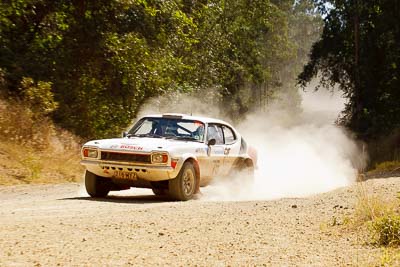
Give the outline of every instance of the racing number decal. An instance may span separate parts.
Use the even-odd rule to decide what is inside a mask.
[[[229,155],[229,153],[231,149],[232,148],[225,148],[224,151],[224,155]]]

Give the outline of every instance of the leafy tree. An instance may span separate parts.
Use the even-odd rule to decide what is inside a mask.
[[[200,41],[196,46],[197,50],[202,52],[198,56],[209,55],[203,60],[198,60],[202,67],[197,69],[201,73],[200,80],[209,83],[215,87],[221,97],[221,101],[227,112],[234,117],[239,117],[258,106],[266,96],[261,94],[267,84],[279,87],[280,72],[293,55],[293,47],[289,40],[288,29],[288,16],[291,9],[289,3],[292,1],[281,1],[277,3],[267,0],[251,1],[241,0],[239,1],[211,1],[196,12],[194,21],[198,21]]]
[[[356,132],[361,138],[368,139],[384,135],[400,127],[400,107],[399,103],[400,95],[400,72],[399,68],[400,62],[400,4],[396,1],[384,0],[370,1],[348,0],[338,0],[332,1],[318,0],[319,10],[324,14],[324,28],[321,40],[313,45],[310,60],[299,77],[300,83],[304,86],[314,77],[318,75],[321,79],[321,86],[332,87],[337,83],[349,101],[342,117],[342,122]]]
[[[29,104],[30,108],[38,118],[45,116],[53,111],[58,107],[58,103],[54,101],[54,96],[51,90],[51,82],[38,82],[36,85],[32,78],[28,78],[24,77],[21,82],[21,87],[24,94],[24,101]]]
[[[305,43],[313,38],[299,38],[294,25],[304,24],[311,28],[314,21],[309,0],[296,1],[294,5],[292,0],[277,1],[273,0],[240,0],[236,1],[216,0],[133,0],[101,0],[97,1],[77,0],[5,0],[0,3],[0,50],[1,90],[10,92],[16,97],[30,99],[60,125],[86,138],[114,136],[129,124],[145,101],[154,96],[179,92],[199,92],[213,90],[216,96],[226,108],[227,114],[238,117],[281,90],[296,92],[285,80],[292,80],[296,72],[287,67],[293,59],[297,67],[303,59]]]
[[[22,87],[17,86],[24,76],[28,76],[39,82],[48,81],[52,83],[55,99],[60,105],[53,115],[54,119],[64,127],[74,131],[84,137],[98,137],[111,136],[127,125],[134,116],[143,101],[152,96],[184,87],[186,81],[185,74],[191,68],[182,62],[182,56],[195,41],[191,40],[192,31],[195,27],[191,20],[180,10],[180,6],[174,1],[88,1],[83,0],[61,1],[9,0],[3,3],[0,9],[2,42],[0,48],[2,53],[0,64],[6,70],[9,83],[9,90],[19,94]]]

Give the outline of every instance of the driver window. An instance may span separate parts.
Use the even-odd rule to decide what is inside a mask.
[[[218,145],[224,144],[223,135],[221,127],[220,127],[216,125],[210,124],[212,125],[208,125],[207,141],[211,140],[212,139],[216,139],[216,144],[220,144]]]

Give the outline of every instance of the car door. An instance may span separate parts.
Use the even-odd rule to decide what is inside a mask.
[[[223,175],[229,175],[238,157],[240,150],[240,144],[238,135],[235,132],[230,126],[226,125],[221,125],[221,127],[224,137],[224,146],[225,144],[224,152],[224,156],[223,171],[222,169]]]
[[[216,124],[208,124],[207,127],[206,140],[207,144],[211,139],[215,139],[216,141],[215,145],[208,146],[207,156],[203,159],[202,176],[210,177],[214,177],[220,175],[224,163],[224,159],[225,155],[224,154],[225,148],[222,129],[220,125]]]

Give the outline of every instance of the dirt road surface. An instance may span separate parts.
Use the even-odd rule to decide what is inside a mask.
[[[195,200],[184,202],[170,202],[164,198],[153,196],[149,190],[141,190],[113,193],[108,199],[93,199],[85,196],[83,187],[78,184],[61,184],[59,185],[29,185],[0,187],[0,266],[182,266],[362,266],[374,261],[379,249],[367,244],[357,231],[348,231],[341,225],[344,219],[352,214],[357,199],[358,185],[302,199],[298,198],[267,201],[226,202]],[[400,178],[367,181],[364,186],[371,192],[387,195],[394,194],[400,190]]]

